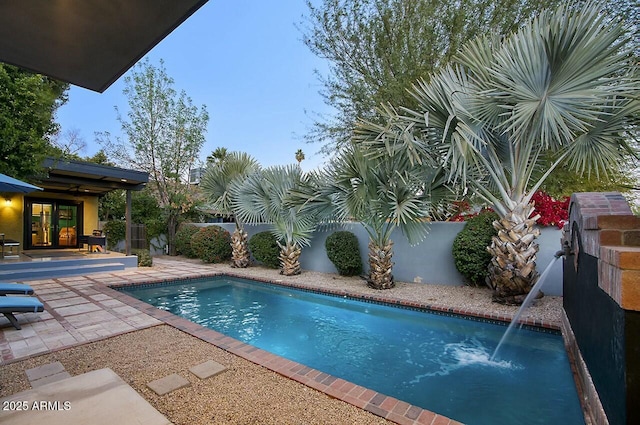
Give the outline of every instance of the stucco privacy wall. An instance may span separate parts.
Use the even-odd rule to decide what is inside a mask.
[[[397,281],[457,285],[464,285],[464,278],[456,269],[451,251],[454,238],[464,227],[465,223],[447,222],[435,222],[429,224],[430,232],[424,241],[412,247],[398,228],[391,236],[394,243],[394,276]],[[332,233],[339,230],[347,230],[352,232],[358,237],[363,264],[367,267],[368,235],[362,225],[358,223],[328,226],[314,233],[310,246],[303,248],[300,261],[303,269],[331,273],[338,272],[326,255],[325,240]],[[537,258],[537,268],[540,273],[552,262],[554,255],[560,248],[561,231],[555,228],[541,228],[542,233],[538,240],[540,248]],[[547,295],[562,295],[562,265],[559,261],[554,263],[542,288]],[[250,237],[259,232],[270,230],[268,223],[258,225],[246,225],[245,229]],[[234,231],[235,225],[231,223],[216,223],[230,232]],[[210,224],[198,224],[205,227]]]

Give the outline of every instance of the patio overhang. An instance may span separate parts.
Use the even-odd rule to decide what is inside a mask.
[[[150,50],[208,1],[206,0],[8,0],[0,2],[0,61],[11,64],[92,90],[101,92],[105,90]]]
[[[149,179],[149,173],[98,164],[72,160],[48,158],[44,161],[43,166],[47,172],[47,177],[37,181],[38,186],[43,188],[46,192],[65,193],[72,193],[78,195],[103,195],[111,191],[119,189],[132,190],[140,190],[144,188]]]

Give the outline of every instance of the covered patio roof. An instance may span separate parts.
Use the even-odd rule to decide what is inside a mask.
[[[150,50],[204,4],[206,0],[7,0],[0,2],[0,61],[11,64],[92,90],[103,92]]]
[[[90,195],[103,195],[108,192],[116,189],[135,190],[140,190],[144,188],[149,179],[148,173],[127,169],[74,160],[47,158],[42,165],[49,172],[47,177],[37,181],[37,185],[48,192],[67,193]]]

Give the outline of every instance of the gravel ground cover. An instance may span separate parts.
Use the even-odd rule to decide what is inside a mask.
[[[384,419],[286,378],[166,325],[155,327],[122,335],[104,340],[17,362],[3,367],[0,398],[30,388],[25,370],[59,360],[71,376],[107,367],[113,370],[174,424],[378,424],[389,423]],[[192,385],[159,397],[145,385],[150,382],[176,372],[189,380]],[[213,360],[229,368],[219,375],[203,380],[190,373],[188,368],[208,360]]]
[[[75,347],[13,363],[0,369],[0,398],[30,388],[24,370],[59,360],[71,375],[107,367],[112,369],[171,421],[176,424],[376,424],[389,422],[379,417],[303,385],[227,352],[169,326],[162,325]],[[207,265],[207,270],[313,287],[416,301],[445,308],[449,307],[482,314],[491,313],[506,317],[513,316],[518,308],[492,303],[489,289],[431,284],[398,283],[396,288],[382,292],[371,289],[358,277],[345,278],[338,275],[305,271],[301,275],[292,277],[281,276],[278,271],[261,267],[234,269],[226,265]],[[525,318],[555,324],[559,323],[562,305],[561,297],[544,297],[536,302],[525,314]],[[146,383],[177,372],[190,381],[192,385],[164,396],[158,396],[146,387]],[[225,365],[228,370],[212,378],[201,380],[189,372],[189,368],[210,359]],[[202,263],[196,260],[161,257],[154,259],[154,268],[160,269],[174,267],[178,261],[194,261],[202,272]]]

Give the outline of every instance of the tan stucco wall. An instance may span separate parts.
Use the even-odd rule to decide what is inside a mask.
[[[4,194],[4,196],[0,197],[0,233],[5,233],[5,238],[17,240],[22,244],[23,228],[24,223],[23,218],[23,196],[19,194]],[[9,198],[10,203],[6,202]]]
[[[24,223],[24,196],[21,194],[5,194],[5,198],[0,196],[0,233],[5,233],[6,238],[18,240],[21,245],[21,249],[24,249],[23,233]],[[99,229],[98,208],[98,196],[76,196],[43,192],[43,193],[32,194],[26,195],[33,199],[52,200],[67,200],[75,203],[80,202],[84,202],[84,222],[82,234],[90,234],[95,229]],[[6,196],[11,199],[11,203],[7,205]]]
[[[84,235],[90,235],[94,229],[99,229],[98,204],[98,197],[83,197],[84,205]]]

